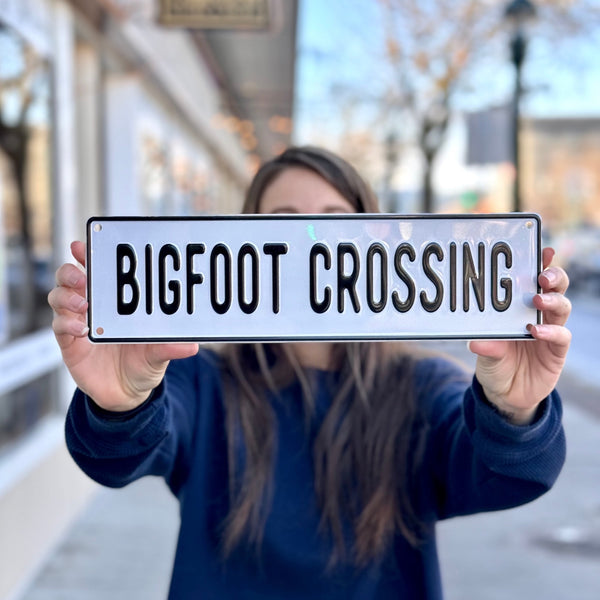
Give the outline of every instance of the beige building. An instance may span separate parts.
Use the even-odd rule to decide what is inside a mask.
[[[600,118],[557,118],[553,119],[532,119],[524,123],[522,137],[522,177],[524,208],[540,213],[547,227],[559,229],[585,224],[600,227]]]

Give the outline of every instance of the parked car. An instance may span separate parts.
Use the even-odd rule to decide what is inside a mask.
[[[587,292],[596,295],[600,295],[600,228],[589,226],[565,231],[553,237],[551,243],[557,251],[558,256],[570,279],[570,289],[574,291]]]

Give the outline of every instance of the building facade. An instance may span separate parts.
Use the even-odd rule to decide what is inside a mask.
[[[524,122],[522,138],[523,170],[523,194],[527,209],[538,212],[542,215],[547,226],[554,230],[571,229],[583,226],[600,227],[600,118],[568,118],[529,119]]]
[[[203,32],[160,26],[155,16],[157,2],[116,0],[0,0],[0,265],[0,566],[0,598],[16,599],[96,488],[73,464],[63,443],[64,414],[74,386],[64,369],[51,329],[52,315],[45,298],[54,284],[54,270],[69,257],[70,240],[84,239],[86,219],[96,215],[183,215],[236,212],[241,205],[244,190],[257,163],[289,143],[295,49],[296,2],[275,2],[273,26],[259,33]],[[270,69],[259,51],[268,47],[279,63]],[[237,56],[251,62],[240,73]],[[257,80],[261,87],[247,85]]]

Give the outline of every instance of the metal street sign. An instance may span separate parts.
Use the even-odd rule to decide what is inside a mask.
[[[246,341],[528,338],[527,323],[540,323],[540,315],[532,303],[541,266],[541,222],[536,214],[510,214],[496,215],[266,215],[183,218],[93,218],[88,221],[88,286],[90,339],[95,342],[207,341]]]

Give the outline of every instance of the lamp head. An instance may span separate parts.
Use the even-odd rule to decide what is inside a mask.
[[[520,27],[527,22],[533,20],[537,14],[536,6],[529,0],[512,0],[507,5],[504,12],[504,17],[516,27]]]

